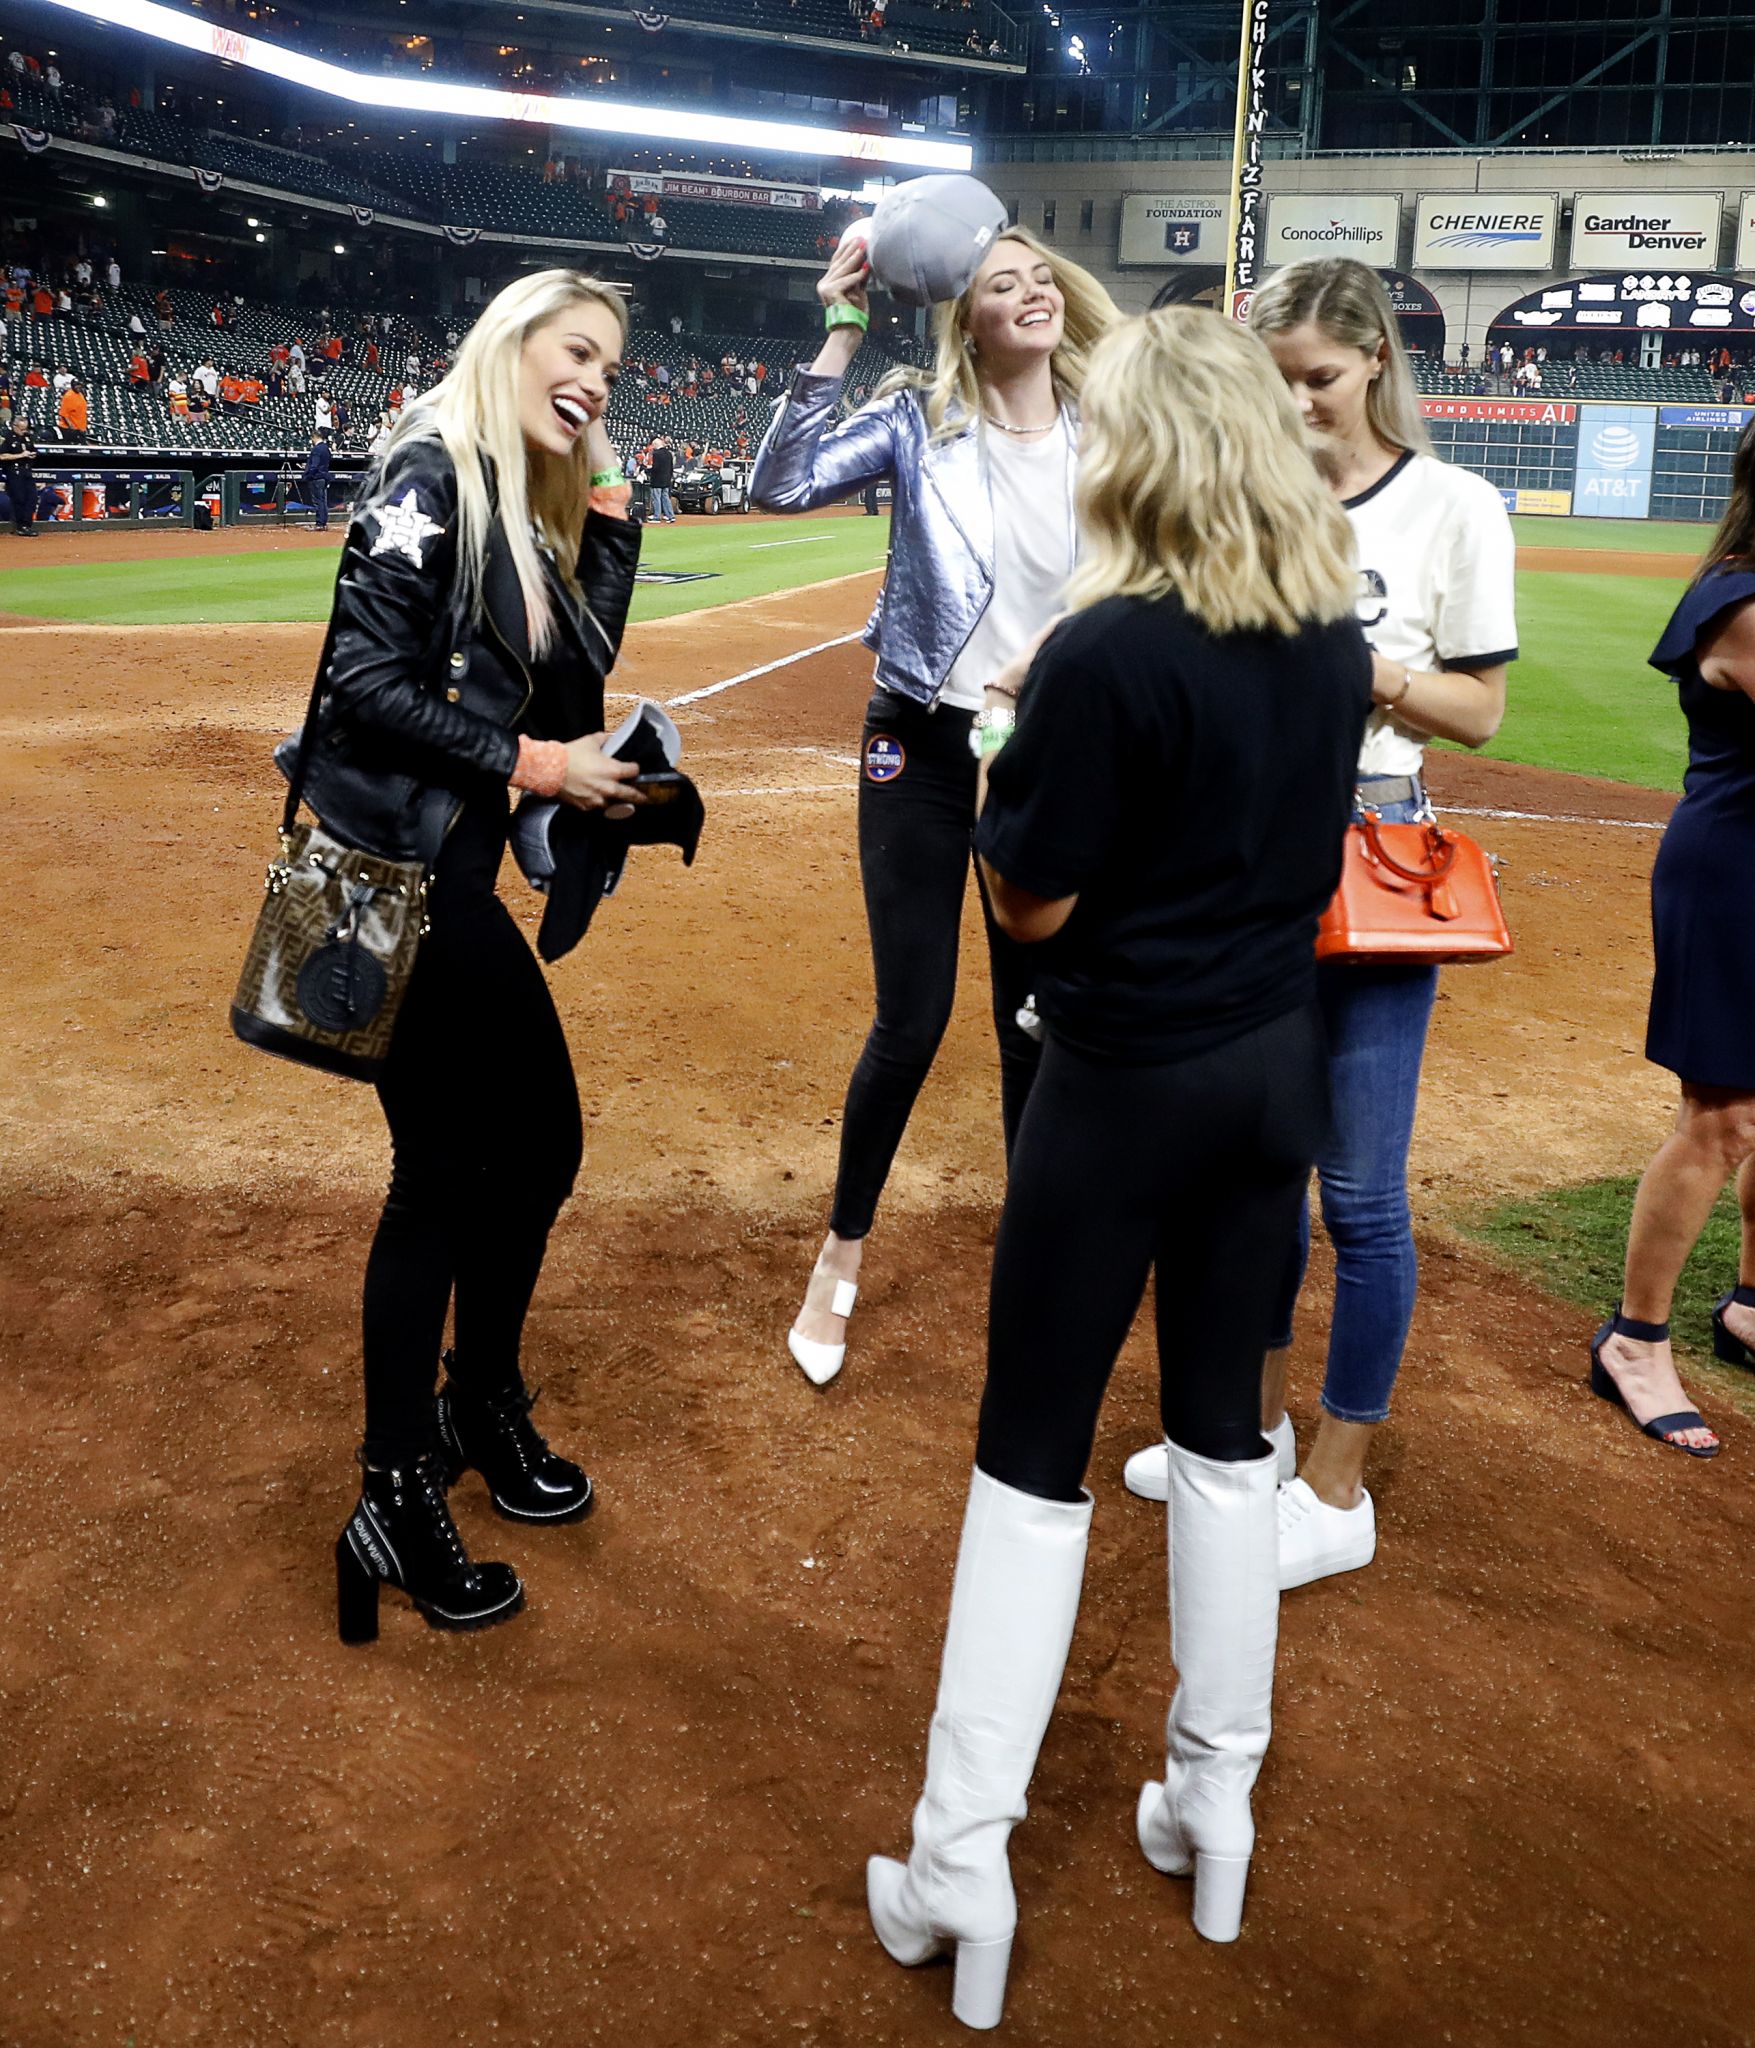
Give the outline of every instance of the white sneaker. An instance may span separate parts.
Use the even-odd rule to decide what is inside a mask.
[[[1124,1483],[1129,1491],[1144,1499],[1163,1502],[1169,1498],[1169,1455],[1167,1443],[1160,1442],[1132,1455],[1124,1466]],[[1296,1440],[1289,1415],[1283,1415],[1279,1424],[1263,1434],[1278,1455],[1277,1478],[1281,1484],[1292,1479],[1296,1470]]]
[[[1370,1564],[1375,1555],[1375,1515],[1371,1496],[1365,1491],[1358,1506],[1350,1510],[1337,1509],[1320,1500],[1305,1481],[1295,1477],[1281,1486],[1278,1497],[1279,1585],[1284,1592],[1326,1576],[1358,1569]]]

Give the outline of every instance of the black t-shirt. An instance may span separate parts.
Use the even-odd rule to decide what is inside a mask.
[[[35,451],[28,436],[9,429],[0,439],[0,455],[21,457],[23,459],[7,462],[0,470],[0,483],[11,477],[23,481],[30,477]]]
[[[668,489],[672,483],[675,465],[675,459],[672,449],[661,447],[653,451],[650,460],[650,481],[654,488]]]
[[[1016,733],[994,760],[976,846],[1003,878],[1043,898],[1080,897],[1062,932],[1035,949],[1037,1005],[1053,1036],[1096,1056],[1134,1065],[1176,1061],[1216,1047],[1304,1004],[1315,992],[1315,925],[1337,886],[1371,684],[1371,656],[1355,621],[1309,626],[1292,638],[1266,632],[1214,637],[1173,599],[1113,598],[1072,617],[1046,643],[1024,688]]]

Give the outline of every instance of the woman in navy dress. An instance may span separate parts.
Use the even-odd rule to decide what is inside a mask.
[[[1745,431],[1735,459],[1730,502],[1719,530],[1650,660],[1676,679],[1690,737],[1685,793],[1662,840],[1651,882],[1655,965],[1646,1050],[1649,1059],[1677,1074],[1681,1096],[1675,1131],[1652,1158],[1637,1192],[1626,1251],[1623,1303],[1592,1343],[1591,1386],[1603,1398],[1625,1409],[1646,1435],[1698,1458],[1716,1455],[1719,1440],[1688,1402],[1672,1362],[1667,1321],[1676,1281],[1725,1183],[1735,1174],[1744,1221],[1738,1282],[1714,1307],[1714,1349],[1722,1359],[1755,1368],[1755,947],[1749,939],[1749,875],[1755,871],[1755,431]]]

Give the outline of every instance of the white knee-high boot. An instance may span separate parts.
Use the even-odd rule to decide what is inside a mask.
[[[1193,1917],[1197,1933],[1223,1943],[1237,1938],[1255,1832],[1249,1798],[1269,1742],[1279,1606],[1275,1455],[1234,1463],[1211,1462],[1172,1444],[1168,1514],[1172,1653],[1179,1680],[1168,1716],[1166,1777],[1143,1787],[1137,1811],[1138,1839],[1149,1862],[1166,1874],[1195,1874]]]
[[[930,1729],[925,1788],[913,1815],[913,1845],[907,1864],[876,1856],[867,1865],[868,1904],[875,1932],[893,1959],[911,1966],[955,1947],[954,2016],[972,2028],[998,2025],[1017,1913],[1007,1858],[1008,1834],[1026,1812],[1025,1795],[1058,1692],[1079,1604],[1092,1504],[1051,1501],[1009,1488],[977,1469],[973,1473],[957,1563],[936,1706]]]

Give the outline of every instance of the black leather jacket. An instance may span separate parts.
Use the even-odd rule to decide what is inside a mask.
[[[333,647],[305,782],[305,802],[335,836],[390,859],[432,862],[456,814],[471,795],[504,792],[518,757],[517,732],[566,741],[604,728],[603,682],[620,648],[640,549],[640,527],[593,511],[587,518],[577,570],[587,609],[576,611],[555,578],[556,640],[538,668],[529,648],[522,593],[502,528],[496,521],[484,566],[482,614],[472,622],[460,609],[457,573],[457,489],[451,458],[435,435],[399,443],[351,519],[334,601]]]

